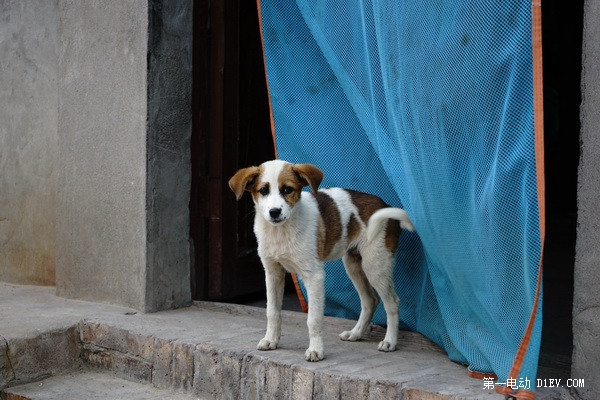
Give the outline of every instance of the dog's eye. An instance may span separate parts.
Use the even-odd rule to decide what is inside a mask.
[[[265,186],[260,189],[259,188],[259,193],[263,196],[265,196],[269,194],[269,187],[267,186]]]
[[[294,190],[293,188],[288,186],[285,186],[281,188],[280,193],[285,196],[291,194]]]

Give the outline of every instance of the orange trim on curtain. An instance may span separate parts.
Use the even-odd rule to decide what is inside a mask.
[[[467,373],[470,378],[479,379],[477,380],[489,379],[487,378],[494,380],[494,381],[498,380],[497,374],[493,373],[489,373],[476,371],[472,370],[468,367],[467,368]]]
[[[301,290],[297,276],[294,272],[291,275],[293,280],[300,305],[303,312],[306,313],[308,312],[308,305],[304,296]]]
[[[528,349],[536,318],[538,309],[542,282],[543,260],[546,227],[545,214],[544,130],[543,86],[542,43],[542,0],[532,0],[532,39],[533,73],[534,119],[534,127],[537,187],[541,252],[537,279],[535,299],[529,321],[518,349],[508,378],[518,379]],[[515,391],[508,387],[496,386],[497,392],[510,395],[518,399],[531,399],[535,397],[533,392],[522,390]]]
[[[260,0],[256,0],[259,30],[263,57],[263,65],[264,69],[268,101],[271,131],[274,147],[274,153],[276,158],[278,158],[276,142],[275,127],[273,111],[269,87],[269,84],[267,72],[266,59],[264,46],[264,42],[261,7]],[[300,288],[298,279],[295,273],[291,274],[302,311],[306,313],[308,312],[308,305]]]
[[[263,66],[265,77],[266,86],[267,92],[267,97],[269,109],[270,123],[271,132],[274,146],[275,157],[278,158],[277,151],[275,131],[275,126],[271,98],[270,94],[268,77],[267,72],[266,60],[265,51],[263,30],[261,9],[260,0],[256,0],[257,11],[259,32],[261,41],[262,52],[263,60]]]

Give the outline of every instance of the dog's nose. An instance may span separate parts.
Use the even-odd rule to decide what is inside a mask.
[[[281,214],[281,208],[273,208],[269,210],[269,215],[270,215],[272,219],[277,219]]]

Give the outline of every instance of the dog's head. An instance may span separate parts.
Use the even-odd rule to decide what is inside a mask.
[[[323,172],[313,165],[309,164],[293,164],[280,160],[272,160],[260,165],[241,169],[229,180],[229,185],[239,201],[245,191],[249,191],[252,195],[256,208],[256,212],[261,214],[265,220],[274,225],[281,225],[291,216],[294,205],[300,200],[302,187],[310,186],[313,192],[316,192],[323,178]]]

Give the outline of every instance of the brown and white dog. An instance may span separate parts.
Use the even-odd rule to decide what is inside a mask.
[[[279,159],[239,170],[228,182],[238,201],[246,190],[252,194],[256,210],[254,229],[258,243],[258,253],[265,269],[267,294],[267,333],[257,346],[258,350],[268,350],[277,348],[281,332],[281,312],[285,270],[298,274],[304,283],[308,295],[309,305],[307,322],[310,342],[304,358],[309,361],[318,361],[324,358],[322,325],[324,308],[324,262],[342,258],[347,272],[360,296],[361,312],[354,329],[340,333],[341,340],[355,341],[361,339],[367,331],[378,301],[374,288],[383,301],[388,325],[384,340],[379,343],[378,349],[386,352],[395,350],[397,342],[399,302],[393,283],[393,259],[402,229],[413,231],[413,226],[404,210],[387,206],[379,197],[355,191],[336,188],[318,190],[324,173],[312,164],[292,164]],[[310,185],[312,193],[301,190]]]

